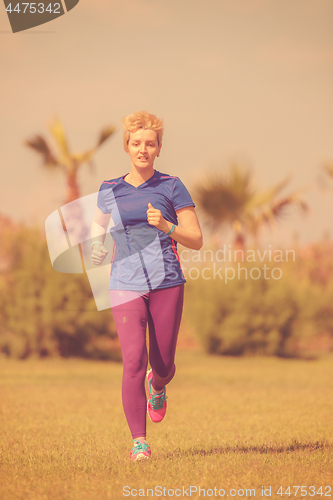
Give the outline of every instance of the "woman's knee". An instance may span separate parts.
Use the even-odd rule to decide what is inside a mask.
[[[174,362],[168,366],[166,366],[162,368],[160,366],[158,367],[152,367],[154,376],[156,377],[157,376],[161,379],[170,380],[172,379],[175,373],[176,368]]]
[[[137,374],[141,373],[145,374],[147,369],[148,361],[148,356],[146,353],[139,355],[136,353],[130,353],[132,354],[123,355],[123,370],[126,375],[133,377]]]

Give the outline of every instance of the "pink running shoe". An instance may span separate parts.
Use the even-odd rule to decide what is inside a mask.
[[[145,442],[143,442],[143,443],[136,439],[133,439],[134,445],[132,449],[130,454],[131,458],[132,461],[136,461],[148,459],[151,457],[151,451],[149,445]]]
[[[166,399],[167,399],[166,394],[166,390],[164,386],[162,393],[153,395],[151,386],[153,374],[151,369],[147,373],[147,386],[149,394],[149,398],[147,404],[147,408],[148,414],[150,418],[153,422],[160,422],[164,418],[166,411],[167,404]]]

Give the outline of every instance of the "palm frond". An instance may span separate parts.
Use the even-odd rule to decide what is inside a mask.
[[[291,177],[289,176],[282,181],[271,188],[260,191],[257,191],[249,201],[247,206],[248,210],[252,210],[265,204],[272,202],[279,192],[280,193],[290,181]]]
[[[251,176],[248,170],[240,169],[238,165],[233,165],[228,175],[222,174],[219,172],[209,172],[203,180],[197,183],[194,187],[194,197],[198,206],[205,215],[214,221],[214,224],[222,224],[226,222],[232,223],[236,219],[240,219],[245,206],[249,199],[253,194],[253,189],[251,185]]]
[[[116,132],[117,128],[114,126],[105,126],[100,133],[95,149],[96,149],[102,145],[108,138]]]
[[[51,167],[55,166],[59,164],[57,159],[52,152],[50,147],[44,137],[40,135],[35,135],[33,138],[25,141],[24,144],[34,150],[42,156],[42,160],[43,166],[47,167]]]
[[[50,130],[55,140],[62,157],[65,159],[65,160],[67,164],[70,157],[70,152],[69,147],[64,129],[61,122],[59,118],[56,118],[50,126]]]
[[[99,138],[95,147],[89,149],[82,153],[75,153],[70,156],[74,161],[77,166],[81,165],[81,164],[86,162],[89,164],[91,171],[95,168],[92,162],[92,159],[96,151],[107,139],[113,135],[117,128],[113,126],[108,126],[104,127],[100,133]]]
[[[91,160],[95,152],[95,148],[93,148],[81,153],[75,153],[71,155],[71,158],[80,165],[81,163],[88,162],[88,164]]]

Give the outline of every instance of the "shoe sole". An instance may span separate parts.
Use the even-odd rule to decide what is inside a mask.
[[[133,461],[132,459],[133,463],[135,461],[141,461],[150,459],[150,457],[145,455],[141,453],[140,454],[139,453]]]

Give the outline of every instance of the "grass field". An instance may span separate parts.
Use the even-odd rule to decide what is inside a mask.
[[[121,378],[122,368],[120,364],[74,360],[30,360],[22,362],[7,360],[0,360],[0,451],[1,455],[0,482],[0,500],[102,500],[112,498],[139,498],[220,498],[218,494],[236,498],[262,497],[262,486],[272,498],[288,499],[288,485],[292,498],[311,498],[333,498],[333,357],[329,356],[316,361],[285,360],[272,358],[228,358],[208,357],[198,351],[179,351],[177,355],[177,375],[168,388],[168,411],[163,423],[157,424],[148,421],[148,440],[152,449],[152,459],[146,462],[130,463],[129,454],[132,443],[121,405]],[[277,492],[280,486],[285,494],[281,496]],[[293,486],[307,486],[298,491]]]

